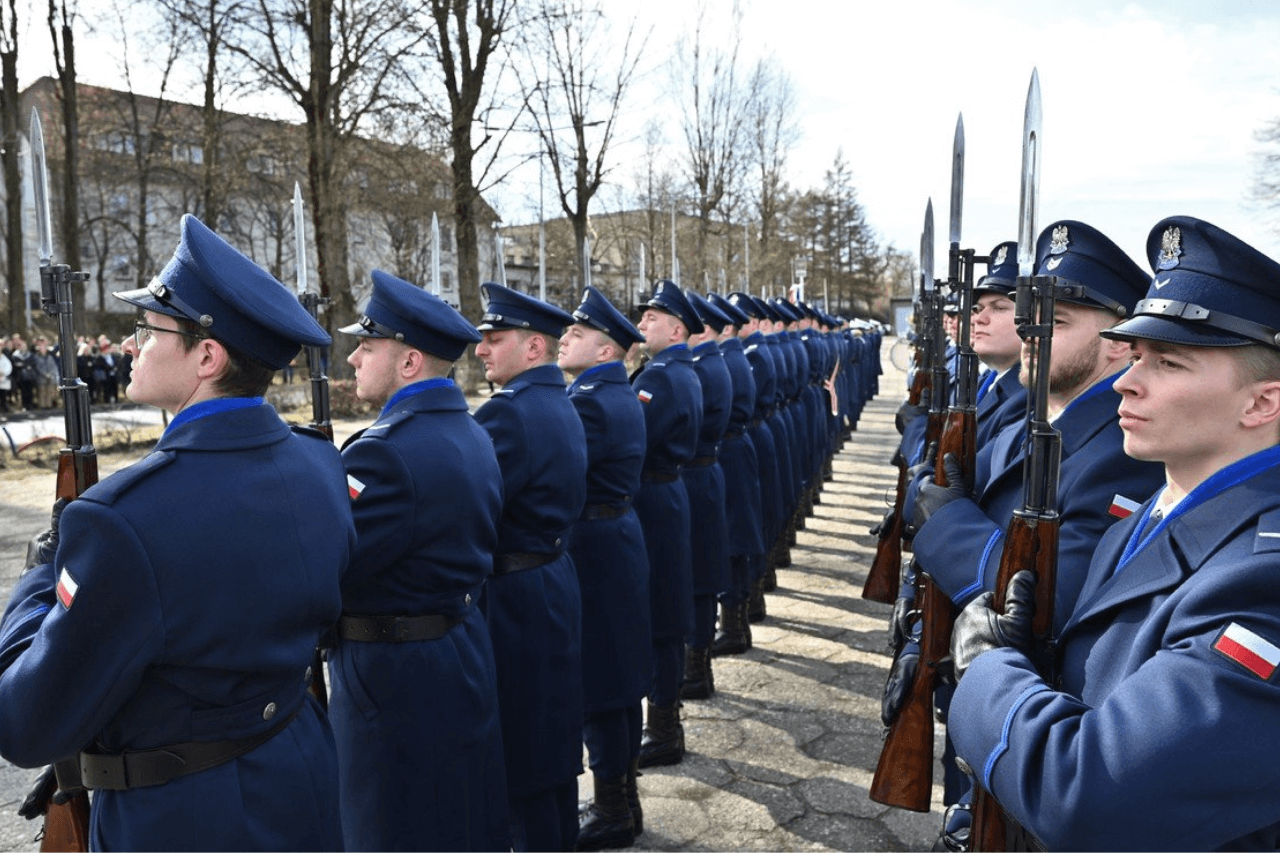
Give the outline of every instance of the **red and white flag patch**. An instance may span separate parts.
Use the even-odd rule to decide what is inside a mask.
[[[1264,680],[1270,679],[1280,664],[1280,648],[1242,625],[1233,622],[1222,632],[1212,647],[1218,652]]]
[[[1141,506],[1140,502],[1132,500],[1124,496],[1117,493],[1113,498],[1107,513],[1113,516],[1120,519],[1126,518],[1131,515]]]
[[[639,391],[637,396],[641,403],[649,403],[653,397],[652,393],[646,390]]]
[[[355,500],[359,498],[365,488],[365,484],[354,476],[348,474],[347,481],[349,492],[349,496],[351,500]]]
[[[56,594],[59,601],[65,608],[69,609],[73,603],[78,590],[78,584],[65,568],[61,570],[56,587]]]

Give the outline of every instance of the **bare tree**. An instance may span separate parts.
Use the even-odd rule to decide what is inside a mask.
[[[790,78],[770,60],[761,60],[754,71],[751,88],[755,95],[751,102],[748,123],[750,142],[750,158],[760,181],[753,187],[756,216],[760,222],[757,256],[761,271],[775,267],[779,260],[773,250],[789,193],[785,176],[787,152],[798,142],[800,134],[795,123],[795,94]]]
[[[491,69],[491,63],[501,61],[499,49],[516,7],[516,0],[429,0],[427,9],[434,24],[432,35],[432,53],[439,66],[448,103],[449,149],[451,153],[452,186],[460,307],[463,314],[473,320],[481,317],[478,225],[484,209],[480,187],[496,157],[503,138],[487,133],[477,142],[472,134],[478,119],[493,109],[493,96],[501,67]],[[477,164],[478,156],[488,144],[487,161]]]
[[[680,121],[685,143],[685,169],[693,188],[698,227],[696,246],[696,272],[699,276],[708,269],[708,240],[715,226],[712,215],[741,178],[744,166],[744,133],[752,95],[739,76],[738,55],[740,44],[741,11],[735,1],[730,24],[722,30],[728,35],[724,46],[708,45],[708,31],[714,29],[708,21],[707,2],[700,0],[694,32],[680,42],[672,68],[672,89],[680,94]]]
[[[533,21],[538,35],[524,41],[529,68],[521,85],[555,180],[559,204],[573,226],[576,259],[582,259],[589,226],[589,208],[608,171],[605,164],[613,142],[623,101],[634,76],[646,39],[634,46],[635,22],[629,23],[620,47],[600,30],[605,15],[599,4],[589,0],[543,0]],[[538,58],[544,58],[548,66],[546,78],[530,85],[537,73]]]
[[[77,16],[74,8],[69,9],[67,0],[49,0],[47,23],[53,46],[63,122],[63,192],[61,213],[63,245],[63,261],[73,270],[81,270],[79,222],[79,123],[73,25]],[[77,332],[88,331],[83,309],[85,302],[85,283],[76,281],[71,288]]]
[[[356,313],[349,279],[348,215],[353,191],[359,191],[359,182],[353,180],[348,146],[364,127],[375,125],[383,111],[403,108],[403,94],[412,88],[417,70],[416,53],[425,36],[410,2],[394,0],[257,0],[253,14],[245,14],[233,40],[228,33],[226,44],[260,80],[263,87],[284,94],[298,106],[305,117],[308,197],[313,218],[321,295],[331,298],[331,309],[324,321],[330,328]],[[335,371],[346,371],[344,363],[334,362]]]
[[[8,329],[15,330],[25,329],[27,312],[23,258],[22,191],[19,158],[20,125],[17,64],[19,45],[16,0],[8,0],[7,8],[0,6],[0,139],[5,198],[4,238],[8,300]]]

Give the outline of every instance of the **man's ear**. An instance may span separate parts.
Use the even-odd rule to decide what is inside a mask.
[[[229,362],[229,356],[223,344],[211,338],[202,338],[197,341],[195,348],[198,357],[197,366],[197,376],[201,379],[217,380],[223,374]]]
[[[1280,381],[1268,381],[1258,383],[1251,403],[1242,416],[1241,425],[1247,428],[1254,428],[1263,427],[1280,421]]]

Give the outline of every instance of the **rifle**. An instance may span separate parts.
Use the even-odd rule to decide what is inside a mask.
[[[41,306],[46,314],[58,319],[59,355],[66,436],[66,445],[60,450],[56,483],[56,499],[70,501],[75,499],[98,481],[97,454],[92,442],[89,388],[77,375],[71,284],[89,280],[88,272],[72,272],[67,264],[52,264],[52,239],[48,192],[48,179],[43,137],[38,111],[33,106],[30,123],[33,187],[36,211],[41,282]],[[58,785],[67,797],[63,802],[54,802],[54,785],[47,781],[35,795],[38,799],[36,809],[44,812],[44,824],[41,835],[41,851],[88,851],[90,801],[87,792],[79,784],[78,756],[55,763],[54,770],[59,780]]]
[[[915,585],[916,610],[911,614],[910,641],[919,644],[919,656],[907,697],[897,717],[890,722],[870,791],[871,800],[916,811],[929,811],[933,771],[934,720],[934,691],[949,647],[955,608],[949,597],[912,562],[906,573]],[[925,447],[937,441],[934,482],[946,486],[944,453],[956,453],[963,470],[972,475],[976,453],[976,393],[977,359],[969,343],[969,320],[973,281],[972,250],[961,250],[964,148],[963,123],[959,117],[953,146],[948,287],[962,296],[958,346],[973,358],[962,361],[956,399],[948,411],[940,399],[931,399],[929,432]],[[934,331],[937,361],[933,366],[933,388],[945,388],[949,378],[942,357],[943,342],[940,328]]]
[[[940,319],[933,316],[941,305],[935,298],[932,257],[933,231],[932,203],[930,198],[926,210],[925,226],[921,239],[921,253],[920,288],[916,302],[916,314],[921,333],[916,352],[916,370],[906,399],[909,405],[918,407],[925,391],[929,390],[931,411],[935,398],[941,396],[941,390],[933,386],[934,372],[931,367],[943,358],[943,352],[935,353],[936,336],[935,327],[940,328]],[[899,597],[901,581],[904,525],[903,507],[910,483],[908,473],[911,463],[899,453],[895,461],[898,468],[898,478],[893,505],[879,526],[877,548],[861,594],[864,599],[891,604]]]
[[[996,580],[994,609],[1003,613],[1006,587],[1016,573],[1027,568],[1036,572],[1035,613],[1032,622],[1033,648],[1047,650],[1052,639],[1059,525],[1057,503],[1062,435],[1048,422],[1048,404],[1050,359],[1056,298],[1080,295],[1078,286],[1059,285],[1055,276],[1034,276],[1039,161],[1040,105],[1038,75],[1033,71],[1026,112],[1026,129],[1024,133],[1023,182],[1019,238],[1019,270],[1015,308],[1019,335],[1031,344],[1030,373],[1032,392],[1028,397],[1028,446],[1024,462],[1023,505],[1011,518]],[[1017,826],[1007,825],[998,801],[977,784],[972,807],[971,850],[1006,850]]]
[[[296,181],[293,203],[295,233],[296,278],[299,301],[312,318],[319,322],[319,308],[330,301],[320,295],[318,287],[309,288],[306,262],[305,219],[300,186]],[[305,349],[312,392],[312,421],[308,426],[321,432],[332,442],[334,438],[331,416],[329,379],[324,371],[324,356],[323,347],[307,345]],[[324,659],[321,647],[317,646],[314,652],[311,670],[312,676],[308,689],[326,712],[328,706],[324,675]]]

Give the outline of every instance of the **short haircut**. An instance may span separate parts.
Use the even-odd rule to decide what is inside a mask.
[[[185,352],[191,352],[201,339],[217,340],[228,354],[227,367],[215,383],[216,390],[225,396],[240,397],[257,397],[264,396],[271,383],[276,370],[235,347],[230,346],[208,334],[206,329],[195,322],[183,317],[177,317],[178,328],[192,335],[179,336]]]

